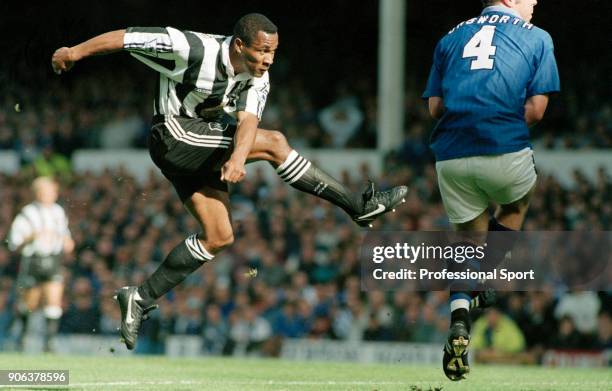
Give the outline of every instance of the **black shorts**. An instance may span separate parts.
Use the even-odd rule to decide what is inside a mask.
[[[173,185],[180,198],[184,203],[195,192],[205,186],[228,192],[228,185],[220,179],[222,166],[229,158],[233,150],[233,139],[237,126],[225,123],[209,122],[202,119],[166,116],[155,116],[148,141],[150,155],[153,161],[163,174]]]
[[[18,280],[18,287],[28,289],[45,282],[54,281],[63,282],[63,276],[61,272],[61,255],[52,255],[48,256],[22,256],[21,259]]]

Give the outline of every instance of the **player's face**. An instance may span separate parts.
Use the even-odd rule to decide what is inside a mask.
[[[43,182],[37,187],[36,192],[36,197],[39,202],[43,204],[52,204],[57,201],[58,195],[58,186],[53,182]]]
[[[530,22],[533,16],[534,7],[537,3],[537,0],[517,0],[515,5],[515,9],[521,16],[525,21]]]
[[[240,52],[243,66],[240,72],[248,71],[251,76],[260,77],[268,70],[273,63],[275,52],[278,46],[278,33],[271,34],[259,31],[255,40],[248,46],[241,42],[238,44]]]

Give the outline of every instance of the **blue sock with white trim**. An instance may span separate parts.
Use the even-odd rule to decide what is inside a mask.
[[[144,281],[142,285],[138,288],[138,293],[141,298],[139,301],[143,307],[147,307],[153,304],[153,302],[179,284],[190,274],[196,270],[204,263],[214,258],[214,256],[208,252],[197,238],[197,234],[193,234],[174,248],[154,273]]]
[[[292,150],[288,157],[281,165],[276,168],[278,175],[286,182],[293,187],[301,191],[311,194],[328,201],[341,208],[351,216],[361,212],[362,208],[361,204],[347,188],[329,175],[315,166],[307,159],[302,156],[296,151]]]
[[[451,291],[449,302],[451,313],[451,324],[460,321],[464,323],[469,331],[470,327],[470,322],[469,313],[471,297],[468,293],[464,292],[456,291]]]

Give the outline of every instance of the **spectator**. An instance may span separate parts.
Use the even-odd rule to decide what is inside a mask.
[[[322,129],[332,138],[332,146],[337,148],[344,147],[349,139],[358,131],[363,122],[363,113],[352,100],[345,102],[338,102],[322,110],[319,114],[319,119]]]
[[[573,318],[568,315],[563,315],[559,321],[559,324],[557,332],[553,337],[551,343],[551,347],[562,350],[566,350],[577,349],[583,346],[584,338],[580,334],[576,328]]]
[[[228,339],[228,328],[226,323],[222,318],[220,309],[216,304],[211,304],[206,309],[206,314],[203,329],[203,350],[207,353],[213,355],[220,355],[224,352]]]
[[[595,292],[589,291],[574,291],[563,296],[559,301],[555,309],[555,316],[559,319],[567,315],[571,317],[574,323],[576,328],[579,332],[587,334],[595,332],[597,325],[597,316],[601,306],[600,300]]]
[[[295,302],[288,302],[283,305],[282,310],[274,319],[272,323],[273,332],[276,335],[287,338],[300,338],[305,336],[308,331],[308,325],[307,320],[297,312],[297,306]]]
[[[504,362],[513,361],[520,356],[517,355],[525,350],[525,340],[521,331],[515,322],[509,317],[505,315],[495,308],[490,308],[488,312],[477,320],[472,327],[472,347],[476,353],[477,360],[486,361]]]
[[[73,283],[70,291],[71,295],[68,308],[61,320],[60,327],[60,333],[67,333],[88,334],[98,332],[100,321],[100,314],[97,303],[95,302],[90,280],[84,277],[79,277]]]
[[[236,311],[236,318],[230,330],[230,334],[234,347],[233,352],[251,353],[256,354],[261,350],[265,342],[269,340],[272,335],[272,330],[268,321],[259,315],[255,309],[251,307],[246,307]]]
[[[201,313],[202,303],[197,299],[193,297],[190,297],[186,299],[178,299],[174,304],[177,308],[177,312],[174,325],[174,334],[193,335],[200,335],[202,332],[202,318]]]
[[[526,338],[527,347],[541,349],[549,344],[551,330],[556,329],[556,324],[553,312],[552,300],[546,292],[528,292],[529,297],[523,313],[516,321],[520,326]]]
[[[608,350],[612,349],[612,319],[610,313],[606,311],[601,311],[598,317],[598,324],[596,333],[593,339],[592,349],[600,350]]]

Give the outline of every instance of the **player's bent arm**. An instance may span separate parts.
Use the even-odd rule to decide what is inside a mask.
[[[235,155],[241,159],[244,158],[245,161],[252,148],[255,139],[257,127],[259,123],[257,116],[251,113],[243,111],[237,112],[237,117],[238,123],[235,137],[233,157]]]
[[[59,74],[63,71],[67,71],[73,66],[75,62],[90,56],[111,53],[123,49],[125,29],[109,32],[99,35],[77,45],[72,47],[63,47],[56,50],[52,57],[52,66],[55,72]]]
[[[548,104],[549,98],[547,95],[534,95],[527,99],[524,107],[525,109],[525,120],[528,126],[530,127],[542,120]]]
[[[428,101],[429,112],[433,119],[439,120],[442,116],[444,112],[444,102],[442,97],[430,97],[429,96]]]
[[[228,161],[224,164],[221,170],[221,180],[230,183],[236,183],[242,180],[246,174],[245,166],[247,157],[252,148],[256,135],[257,128],[259,121],[258,117],[251,113],[241,111],[237,113],[238,124],[234,140],[234,150]]]

